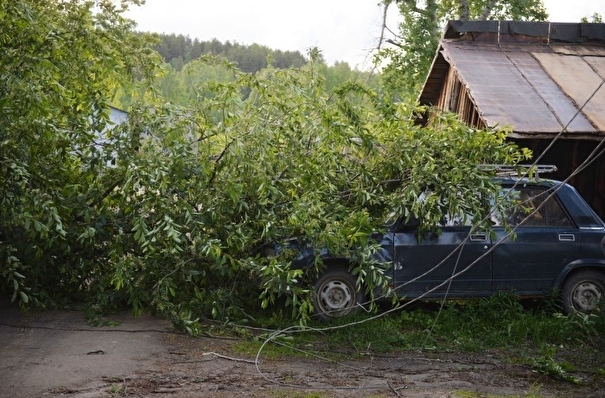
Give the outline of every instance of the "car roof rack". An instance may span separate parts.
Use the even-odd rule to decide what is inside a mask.
[[[482,164],[477,166],[482,170],[495,173],[498,176],[522,176],[539,177],[539,174],[556,172],[558,170],[556,165],[528,165],[524,164],[516,165],[494,164]]]

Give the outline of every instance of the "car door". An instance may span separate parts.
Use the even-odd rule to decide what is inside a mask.
[[[393,276],[398,296],[415,297],[425,294],[427,298],[434,297],[443,297],[447,291],[449,297],[481,296],[490,293],[492,272],[490,248],[491,244],[488,233],[478,233],[469,235],[471,225],[456,225],[456,223],[450,223],[441,227],[441,234],[433,233],[420,237],[415,228],[402,227],[394,233]],[[458,273],[452,280],[450,285],[449,280]]]
[[[553,289],[555,280],[563,268],[571,259],[578,258],[581,248],[579,231],[574,225],[554,192],[543,187],[528,185],[506,189],[504,194],[511,195],[515,203],[505,215],[508,225],[513,228],[512,234],[500,225],[495,227],[496,234],[493,253],[493,285],[495,291],[513,291],[524,296],[539,295],[547,293]]]

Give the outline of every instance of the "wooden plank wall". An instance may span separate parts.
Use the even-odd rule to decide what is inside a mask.
[[[440,94],[437,104],[437,108],[447,110],[458,114],[463,121],[470,126],[481,129],[485,128],[485,124],[477,111],[477,109],[467,89],[461,82],[453,68],[450,68]]]
[[[577,140],[558,140],[544,155],[538,163],[543,164],[555,164],[559,170],[555,173],[543,176],[559,180],[565,180],[589,158],[594,150],[598,149],[601,154],[583,170],[569,180],[570,184],[574,186],[602,219],[605,219],[605,153],[605,147],[598,148],[599,141]],[[519,146],[531,148],[534,153],[534,160],[550,145],[550,140],[516,139],[514,140]]]

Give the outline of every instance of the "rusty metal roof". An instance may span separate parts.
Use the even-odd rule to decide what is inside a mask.
[[[504,21],[475,21],[468,23],[452,20],[447,29],[420,97],[421,104],[436,105],[451,67],[455,70],[455,75],[462,84],[485,125],[494,127],[501,126],[513,126],[513,138],[548,138],[564,130],[564,137],[582,139],[602,139],[605,135],[605,24],[560,24]]]

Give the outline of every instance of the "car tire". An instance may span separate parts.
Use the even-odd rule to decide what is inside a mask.
[[[603,310],[603,306],[605,302],[605,272],[601,272],[592,270],[585,270],[576,272],[567,277],[563,285],[562,290],[563,309],[565,313],[580,312],[588,314]]]
[[[364,302],[365,295],[362,288],[357,289],[356,280],[345,267],[337,267],[333,268],[329,268],[320,275],[314,283],[313,300],[315,315],[322,320],[327,320],[344,317],[355,313],[360,306],[359,304]]]

